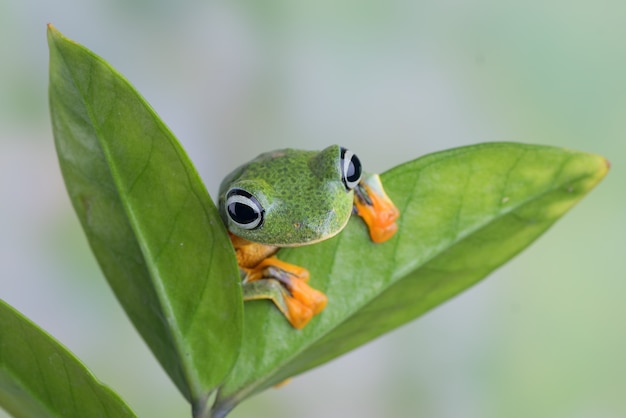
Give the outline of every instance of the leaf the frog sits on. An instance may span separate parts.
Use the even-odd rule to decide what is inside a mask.
[[[286,149],[265,153],[236,169],[225,178],[220,186],[219,199],[220,214],[228,229],[234,246],[243,281],[244,300],[271,299],[295,329],[302,329],[312,317],[324,309],[327,299],[325,295],[307,284],[309,274],[306,269],[280,260],[274,256],[279,248],[313,244],[335,236],[345,227],[352,213],[358,214],[367,224],[372,242],[381,243],[392,237],[397,228],[395,222],[399,215],[398,210],[385,193],[378,175],[362,173],[360,161],[354,153],[336,144],[321,151],[309,151]]]

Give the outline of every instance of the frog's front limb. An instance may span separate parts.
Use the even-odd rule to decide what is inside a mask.
[[[251,242],[236,236],[231,236],[236,251],[238,263],[243,277],[243,292],[244,300],[270,299],[288,320],[293,327],[301,329],[317,314],[323,310],[326,305],[327,299],[323,293],[311,287],[307,284],[309,273],[306,269],[280,260],[272,256],[279,248]]]
[[[397,230],[397,225],[395,222],[399,216],[399,211],[385,192],[379,177],[377,174],[370,174],[362,179],[355,189],[354,205],[357,213],[364,221],[368,227],[371,240],[376,243],[381,243],[391,238]]]

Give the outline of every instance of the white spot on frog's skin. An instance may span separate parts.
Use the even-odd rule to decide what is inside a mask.
[[[501,204],[506,204],[510,199],[510,198],[506,196],[501,199]]]

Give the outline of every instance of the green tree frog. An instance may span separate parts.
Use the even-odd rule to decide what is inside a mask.
[[[308,285],[309,274],[306,269],[280,260],[274,256],[280,248],[313,244],[333,237],[345,227],[352,213],[361,217],[368,227],[371,240],[377,243],[387,241],[395,232],[399,212],[384,191],[378,174],[367,175],[362,172],[361,163],[354,153],[335,144],[321,151],[311,151],[284,149],[265,153],[234,170],[221,183],[219,194],[219,206],[220,214],[229,232],[236,254],[242,277],[244,300],[270,299],[294,327],[300,330],[326,306],[327,299],[324,294]]]

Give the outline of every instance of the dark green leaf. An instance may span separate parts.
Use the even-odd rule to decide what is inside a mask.
[[[223,379],[236,359],[241,339],[242,303],[238,271],[231,246],[216,209],[191,163],[175,138],[128,82],[101,59],[83,47],[67,39],[50,26],[48,33],[50,52],[50,103],[55,141],[63,175],[70,197],[98,261],[110,285],[135,326],[183,394],[199,408],[208,395]]]
[[[281,258],[310,269],[312,286],[325,292],[329,300],[327,308],[302,331],[293,330],[269,302],[258,301],[246,303],[243,349],[235,366],[221,390],[214,411],[219,416],[250,395],[329,360],[417,317],[474,284],[529,245],[601,180],[608,170],[608,162],[600,156],[549,147],[518,144],[493,143],[455,149],[426,156],[393,169],[383,175],[382,180],[389,195],[401,211],[398,234],[384,244],[371,244],[361,219],[353,218],[346,229],[335,238],[312,246],[282,250]]]
[[[101,383],[70,353],[51,337],[25,318],[0,299],[0,406],[16,417],[50,417],[81,418],[91,416],[119,418],[135,416],[125,403],[112,391]]]

